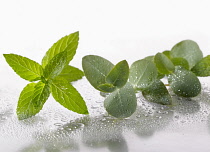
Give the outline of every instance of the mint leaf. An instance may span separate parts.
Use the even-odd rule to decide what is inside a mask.
[[[197,76],[204,77],[210,76],[210,55],[209,55],[205,57],[200,61],[192,68],[192,72],[196,74]]]
[[[134,89],[133,88],[131,85],[132,84],[127,83],[125,86],[116,90],[107,97],[104,102],[104,107],[105,107],[107,112],[111,115],[118,118],[125,118],[130,116],[135,112],[137,105],[137,101]]]
[[[189,69],[190,69],[198,62],[203,58],[203,56],[202,52],[199,47],[197,43],[191,40],[186,40],[182,41],[176,44],[171,50],[171,57],[174,58],[183,58],[187,60],[189,65]]]
[[[117,87],[112,84],[106,83],[104,84],[102,84],[97,87],[104,92],[108,92],[106,93],[113,92],[115,90],[116,90]]]
[[[55,43],[53,45],[46,53],[42,60],[42,66],[45,67],[50,61],[54,56],[61,52],[66,51],[67,53],[67,63],[68,65],[70,61],[71,61],[74,56],[76,52],[76,50],[78,46],[79,36],[79,32],[74,32],[76,33],[73,33],[62,38]]]
[[[34,105],[36,108],[41,106],[42,107],[48,98],[50,94],[50,89],[48,85],[49,84],[46,84],[40,81],[40,82],[37,83],[34,87],[34,93],[32,99],[32,101],[31,101]]]
[[[59,77],[61,77],[67,80],[68,80],[68,82],[76,81],[82,78],[84,75],[83,71],[82,71],[79,69],[75,67],[68,65],[66,65],[62,71],[58,76]]]
[[[180,96],[187,97],[194,97],[198,95],[201,91],[201,85],[199,80],[196,75],[192,72],[180,66],[176,66],[175,69],[174,73],[173,73],[168,76],[168,80],[170,84],[170,86],[174,93]]]
[[[41,77],[43,74],[43,70],[41,66],[36,62],[25,57],[19,56],[21,55],[11,54],[4,54],[4,56],[7,62],[18,75],[22,78],[29,81],[35,81],[41,79]]]
[[[44,89],[46,91],[40,91],[41,84],[42,86],[45,84],[37,83],[29,83],[22,91],[20,95],[18,103],[16,112],[19,120],[26,119],[37,114],[42,108],[49,95],[49,91]],[[39,103],[39,105],[38,107],[36,103]],[[40,99],[42,101],[36,101]]]
[[[46,66],[44,70],[44,77],[47,79],[52,79],[59,75],[62,71],[66,65],[67,52],[65,51],[62,52],[54,56]]]
[[[123,87],[126,83],[128,79],[129,75],[129,66],[126,60],[124,60],[115,65],[111,71],[109,73],[106,78],[106,82],[107,82],[114,85],[115,86],[117,86],[119,88]]]
[[[173,64],[169,58],[165,55],[162,53],[157,53],[154,58],[154,62],[156,63],[156,66],[159,72],[163,74],[168,74],[172,73],[175,69],[174,65]]]
[[[52,81],[51,86],[51,91],[53,96],[55,100],[61,104],[61,105],[70,110],[76,112],[80,114],[88,114],[88,111],[85,102],[82,97],[76,89],[65,79],[60,78],[56,78]]]
[[[174,66],[181,66],[188,70],[189,70],[189,65],[186,59],[182,58],[172,58],[171,61],[173,62]]]
[[[172,99],[167,89],[163,83],[162,81],[158,80],[157,80],[153,82],[149,87],[142,91],[142,94],[148,101],[160,104],[167,105],[171,105],[172,103]]]
[[[157,73],[157,69],[155,63],[146,59],[142,59],[144,60],[139,60],[133,63],[130,68],[129,82],[133,85],[134,89],[141,90],[145,89],[146,88],[152,83],[156,80],[158,72]]]
[[[106,83],[106,78],[109,73],[114,66],[111,62],[99,56],[93,55],[89,55],[84,57],[83,57],[82,61],[82,65],[85,75],[87,79],[94,88],[100,91],[103,91],[98,86]]]

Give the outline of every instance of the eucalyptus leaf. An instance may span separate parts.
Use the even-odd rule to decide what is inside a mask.
[[[171,61],[173,62],[174,66],[181,66],[188,70],[189,70],[189,65],[186,59],[182,58],[172,58]]]
[[[168,74],[172,73],[175,69],[174,65],[173,64],[169,58],[165,55],[162,53],[157,53],[154,58],[154,61],[159,72],[163,74]]]
[[[62,52],[54,56],[46,66],[44,70],[44,77],[47,79],[52,79],[59,75],[62,71],[66,65],[67,52],[65,51]]]
[[[126,83],[128,79],[129,75],[129,66],[126,60],[124,60],[115,65],[111,71],[109,73],[106,78],[106,82],[115,85],[113,86],[117,86],[119,88],[123,87]]]
[[[97,87],[104,92],[110,93],[111,92],[115,91],[117,87],[112,84],[106,83],[104,84],[102,84]]]
[[[42,66],[45,67],[50,61],[53,57],[61,52],[66,51],[67,53],[67,63],[68,65],[70,61],[71,61],[74,56],[76,52],[76,50],[78,46],[79,36],[79,32],[74,32],[76,33],[73,33],[62,38],[55,43],[53,45],[46,53],[42,60]]]
[[[171,57],[174,58],[183,58],[187,60],[189,65],[189,69],[190,69],[196,65],[194,64],[197,64],[203,57],[202,51],[200,49],[197,43],[191,40],[185,40],[183,41],[182,41],[176,44],[171,50]]]
[[[144,60],[146,60],[154,62],[154,57],[156,56],[147,56],[149,57],[145,57]],[[160,73],[158,70],[157,79],[161,79],[165,77],[165,74],[161,73]]]
[[[145,89],[146,88],[152,83],[156,80],[158,73],[155,63],[151,61],[144,59],[140,60],[139,60],[133,63],[130,68],[129,82],[133,85],[134,89],[141,90]]]
[[[33,81],[40,80],[43,74],[43,70],[41,65],[38,63],[25,57],[19,56],[21,55],[11,54],[4,54],[4,56],[7,62],[18,75],[22,78],[29,81]]]
[[[66,79],[60,78],[54,78],[51,85],[51,91],[53,96],[56,101],[66,108],[77,113],[82,114],[88,114],[87,106],[86,106],[85,102],[80,94]]]
[[[187,97],[194,97],[198,95],[201,91],[201,85],[199,80],[194,73],[180,66],[176,66],[175,68],[175,72],[171,74],[168,76],[168,80],[170,84],[170,86],[174,93],[180,96]]]
[[[142,91],[142,94],[148,101],[160,104],[167,105],[171,105],[172,103],[172,99],[166,87],[163,83],[162,81],[157,79],[157,80],[152,83],[149,87]]]
[[[168,50],[164,50],[166,51],[161,52],[170,59],[171,59],[171,55],[170,52],[172,51]]]
[[[98,86],[106,83],[106,78],[107,76],[114,66],[111,62],[99,56],[93,55],[89,55],[84,57],[83,57],[82,61],[82,65],[85,75],[87,79],[94,88],[100,91],[103,91]]]
[[[104,107],[105,107],[107,112],[111,115],[117,118],[125,118],[130,116],[135,112],[137,105],[137,101],[135,93],[135,91],[130,83],[127,83],[125,86],[116,90],[107,97],[104,102]]]
[[[82,78],[84,75],[83,71],[82,71],[79,69],[75,67],[68,65],[66,65],[62,71],[58,76],[66,79],[67,81],[68,79],[68,82],[76,81]]]
[[[192,72],[196,74],[197,76],[204,77],[210,76],[210,55],[209,55],[205,57],[200,61],[192,68]]]
[[[148,56],[143,59],[146,60],[154,62],[154,56]]]

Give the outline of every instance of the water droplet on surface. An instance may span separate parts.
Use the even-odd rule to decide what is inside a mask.
[[[61,123],[54,123],[55,126],[59,126],[57,127],[64,125]]]

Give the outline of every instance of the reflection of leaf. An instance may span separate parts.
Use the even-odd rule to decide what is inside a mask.
[[[148,106],[154,107],[155,110],[151,109],[153,113],[154,114],[148,114],[148,110],[147,112],[143,107],[138,107],[136,114],[139,116],[140,116],[136,121],[134,124],[135,125],[130,127],[135,129],[134,131],[136,135],[137,135],[141,138],[151,138],[157,131],[162,130],[167,126],[168,126],[173,119],[174,114],[173,107],[170,107],[163,105],[153,103],[149,103],[147,102]]]
[[[110,151],[111,152],[127,152],[129,151],[128,148],[127,144],[123,136],[120,134],[122,136],[118,136],[114,139],[110,140],[107,141],[108,148]]]
[[[30,145],[28,145],[28,146],[23,148],[22,150],[21,148],[21,152],[40,152],[40,151],[42,148],[43,147],[36,143],[34,145],[34,143]]]

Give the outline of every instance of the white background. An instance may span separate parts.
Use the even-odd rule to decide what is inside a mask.
[[[0,0],[0,91],[5,87],[19,91],[28,83],[15,74],[5,61],[2,55],[5,53],[13,53],[28,57],[40,63],[42,58],[47,50],[60,38],[76,31],[80,31],[80,41],[76,56],[71,63],[81,69],[82,56],[92,54],[99,55],[115,63],[126,58],[130,64],[148,55],[153,55],[157,53],[172,48],[177,42],[187,39],[195,40],[199,45],[205,56],[210,54],[210,0],[56,0]],[[196,149],[197,145],[193,143],[198,140],[204,143],[203,147],[203,151],[209,151],[208,145],[209,133],[205,130],[201,137],[197,136],[200,131],[198,128],[198,132],[191,134],[191,132],[177,133],[176,138],[172,138],[171,133],[166,134],[162,133],[156,138],[149,139],[141,143],[142,148],[152,148],[152,143],[158,147],[159,143],[157,143],[161,138],[166,136],[161,144],[174,144],[170,140],[182,141],[185,138],[185,142],[173,147],[180,150],[184,148],[196,151],[202,147],[202,145]],[[137,142],[133,141],[130,145],[139,145]]]
[[[45,53],[52,44],[62,37],[76,31],[80,31],[80,42],[77,55],[74,62],[80,64],[81,59],[84,55],[93,54],[98,54],[114,62],[124,59],[127,59],[130,63],[147,55],[151,55],[164,50],[169,49],[176,43],[185,39],[191,39],[195,41],[199,44],[205,55],[210,53],[210,5],[208,0],[131,0],[58,0],[5,0],[7,1],[0,0],[0,54],[7,53],[14,53],[26,56],[39,62]],[[2,72],[2,64],[5,64],[1,55],[0,60],[1,62],[0,69]]]

